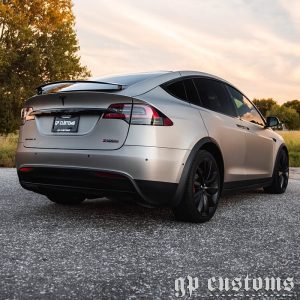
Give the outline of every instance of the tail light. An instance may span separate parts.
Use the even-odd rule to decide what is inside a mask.
[[[33,108],[31,107],[26,107],[21,110],[21,116],[22,124],[23,124],[27,121],[36,119],[34,115],[29,115],[33,112]]]
[[[30,172],[34,169],[31,167],[23,167],[18,170],[21,172]]]
[[[133,104],[135,105],[127,104],[112,104],[109,108],[110,112],[105,113],[103,116],[104,119],[120,119],[124,120],[129,123],[135,125],[142,125],[163,126],[172,126],[173,122],[165,115],[155,108],[147,104]]]
[[[124,120],[129,123],[131,114],[132,106],[131,104],[111,104],[108,109],[110,112],[105,113],[103,116],[104,119],[119,119]]]

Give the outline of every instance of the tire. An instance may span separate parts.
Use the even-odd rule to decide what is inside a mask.
[[[213,216],[217,208],[221,191],[221,179],[219,166],[212,154],[205,150],[200,150],[193,164],[189,173],[182,201],[180,203],[177,207],[173,208],[176,220],[198,223],[208,222]]]
[[[59,192],[52,192],[47,194],[47,198],[51,201],[58,204],[67,205],[77,205],[84,201],[85,199],[85,197],[81,195],[71,194],[73,193]]]
[[[264,191],[267,193],[276,194],[280,194],[284,193],[286,189],[288,184],[289,174],[289,159],[287,151],[283,149],[281,149],[278,154],[277,157],[274,168],[271,185],[264,187]]]

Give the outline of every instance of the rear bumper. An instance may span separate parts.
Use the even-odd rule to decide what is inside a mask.
[[[18,172],[21,185],[27,189],[43,194],[52,189],[59,190],[75,191],[92,197],[107,196],[117,194],[128,194],[137,198],[138,201],[153,205],[171,205],[177,188],[186,159],[189,153],[189,150],[183,150],[163,148],[131,146],[125,146],[118,150],[108,151],[93,151],[25,148],[20,144],[18,148],[16,160],[18,170],[23,167],[33,167],[33,172]],[[96,176],[100,172],[108,172],[117,176]]]
[[[157,206],[172,205],[172,200],[175,194],[178,185],[174,183],[134,180],[122,174],[85,169],[67,168],[32,167],[31,171],[22,172],[22,167],[18,172],[20,183],[23,188],[42,194],[46,194],[55,191],[74,192],[85,196],[89,198],[96,198],[105,196],[122,197],[128,197],[138,202]]]

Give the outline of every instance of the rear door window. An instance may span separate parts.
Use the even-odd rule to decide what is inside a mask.
[[[237,114],[233,103],[228,93],[225,88],[224,84],[216,80],[203,78],[194,78],[193,80],[196,86],[203,107],[217,112],[231,116],[237,116]]]

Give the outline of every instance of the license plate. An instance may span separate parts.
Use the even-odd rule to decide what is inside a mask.
[[[52,132],[64,132],[69,133],[69,132],[73,133],[78,131],[79,120],[79,116],[71,117],[73,116],[63,116],[61,117],[55,117],[52,129]]]

